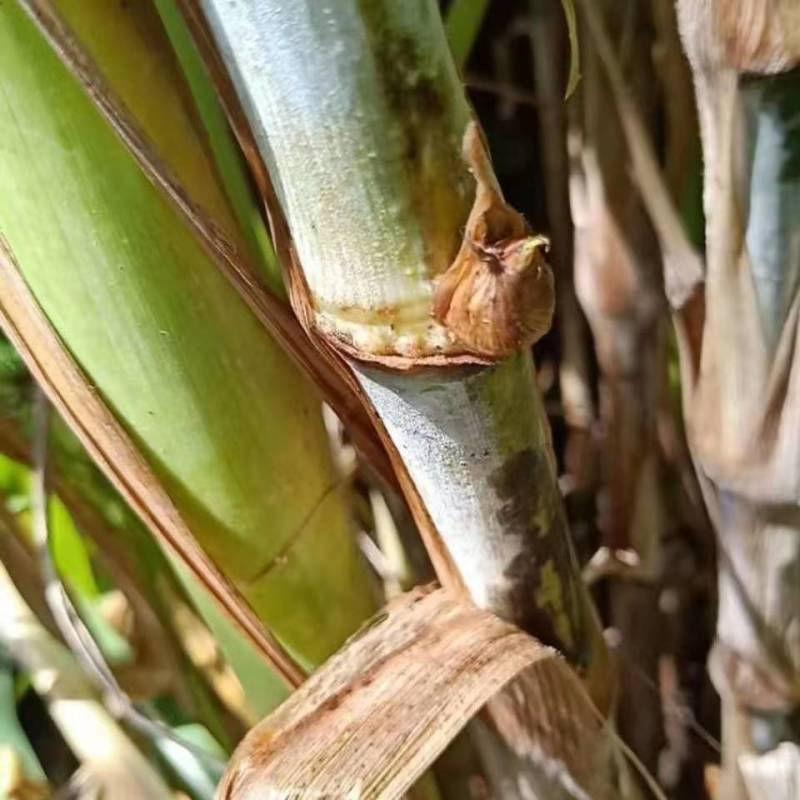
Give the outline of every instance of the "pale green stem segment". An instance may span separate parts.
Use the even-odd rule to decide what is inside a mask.
[[[745,80],[741,88],[742,107],[747,134],[747,161],[749,165],[749,204],[746,225],[746,245],[753,263],[753,277],[766,346],[772,351],[777,347],[783,325],[800,288],[800,74],[794,73]]]
[[[490,368],[429,371],[419,376],[360,369],[360,381],[378,411],[409,470],[433,520],[442,536],[471,596],[478,605],[514,621],[566,654],[575,663],[588,664],[592,625],[571,547],[557,484],[549,427],[534,380],[532,360],[524,353]]]
[[[316,395],[253,317],[168,204],[153,187],[15,3],[0,5],[0,228],[39,304],[94,385],[135,438],[204,549],[235,583],[253,607],[304,665],[319,664],[371,612],[373,603],[365,571],[351,534],[342,488],[332,466]]]

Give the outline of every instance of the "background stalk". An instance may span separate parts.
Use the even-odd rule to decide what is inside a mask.
[[[565,446],[565,468],[578,489],[585,488],[591,477],[593,456],[590,438],[595,412],[591,386],[587,326],[576,296],[574,276],[574,228],[571,215],[569,189],[569,163],[567,141],[567,104],[564,97],[567,86],[567,47],[585,48],[585,42],[568,44],[562,0],[530,0],[530,31],[536,93],[539,104],[539,147],[547,206],[547,216],[551,241],[550,257],[556,279],[557,295],[556,318],[560,344],[559,385],[565,420],[570,430],[570,437]]]
[[[690,441],[719,539],[719,610],[711,672],[723,705],[723,795],[727,798],[788,797],[795,791],[800,764],[800,730],[796,724],[800,707],[800,578],[800,468],[797,429],[800,297],[799,209],[800,109],[800,19],[796,3],[743,0],[730,3],[678,3],[681,31],[694,74],[704,153],[707,267],[702,355],[694,384],[685,395]],[[778,760],[794,766],[778,770]]]
[[[170,800],[172,792],[159,774],[101,704],[71,653],[44,629],[22,599],[4,566],[0,564],[0,641],[30,675],[33,686],[46,702],[51,716],[83,767],[85,775],[92,787],[104,793],[123,793],[127,796],[151,797],[155,800]]]

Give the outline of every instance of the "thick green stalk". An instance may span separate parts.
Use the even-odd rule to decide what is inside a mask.
[[[315,328],[353,357],[352,368],[391,436],[471,598],[561,649],[578,666],[591,672],[603,664],[604,651],[576,569],[555,477],[549,431],[527,353],[489,359],[493,366],[458,366],[475,360],[445,322],[432,318],[434,284],[455,258],[473,202],[494,180],[477,150],[469,107],[448,52],[438,9],[431,0],[395,4],[381,0],[328,0],[298,3],[206,0],[203,5],[279,195],[311,295]],[[538,756],[521,743],[522,785],[542,787]],[[545,797],[564,796],[559,776],[548,779]],[[410,373],[390,368],[400,363],[429,369]]]
[[[608,591],[610,622],[620,634],[620,672],[624,687],[620,700],[618,720],[621,732],[650,770],[656,770],[665,733],[660,704],[652,702],[651,690],[634,671],[657,675],[659,658],[666,644],[658,601],[662,562],[662,540],[669,524],[664,495],[665,473],[657,429],[666,373],[665,322],[659,246],[644,205],[637,197],[628,150],[618,144],[624,139],[622,122],[614,110],[614,94],[598,53],[593,27],[585,23],[582,28],[584,75],[570,109],[570,199],[573,212],[575,244],[574,270],[577,296],[591,328],[600,375],[598,414],[604,434],[598,445],[598,460],[605,503],[597,518],[603,544],[615,562],[620,551],[633,550],[639,558],[637,579],[612,577]],[[628,14],[614,1],[590,0],[593,11],[616,42],[628,26],[632,42],[619,66],[649,134],[658,110],[652,98],[653,71],[650,62],[652,18],[650,10],[642,4]]]
[[[325,1],[313,4],[240,3],[229,10],[215,3],[203,4],[212,25],[225,34],[218,40],[292,229],[292,234],[319,313],[319,323],[352,339],[355,347],[368,352],[412,352],[433,344],[450,345],[430,319],[430,277],[447,269],[460,240],[459,232],[473,199],[474,185],[460,151],[471,114],[449,55],[437,7],[427,2],[392,4]]]
[[[401,5],[331,1],[320,3],[239,3],[230,10],[222,3],[205,3],[264,155],[269,159],[317,313],[317,326],[345,339],[365,355],[423,357],[461,347],[431,316],[433,281],[453,260],[476,187],[460,150],[471,116],[447,51],[437,8],[427,1]],[[464,408],[472,408],[472,430],[458,431],[453,438],[476,437],[469,452],[427,458],[429,470],[441,471],[443,458],[450,473],[433,474],[429,488],[422,482],[422,463],[411,471],[435,521],[459,512],[466,546],[490,517],[482,502],[499,507],[517,498],[509,488],[481,486],[478,476],[502,467],[512,454],[531,449],[542,456],[545,476],[550,474],[547,430],[533,432],[543,419],[528,358],[518,357],[495,369],[439,369],[414,377],[356,366],[359,378],[388,426],[399,428],[403,411],[413,412],[427,393],[435,433],[449,416],[457,427]],[[491,608],[490,594],[495,594],[498,608],[507,602],[502,586],[513,556],[506,552],[481,563],[482,576],[467,580],[472,595]],[[421,440],[436,445],[410,422],[407,444],[398,431],[392,436],[407,461],[427,457],[418,446]],[[477,495],[474,509],[457,509],[433,496],[456,485]],[[514,522],[512,509],[505,519],[492,520],[500,529]],[[468,577],[475,569],[466,553],[461,571]],[[526,524],[530,505],[517,515]],[[571,565],[559,559],[558,575]],[[562,595],[568,604],[573,592],[568,587]]]
[[[329,654],[372,608],[370,589],[351,535],[341,483],[333,471],[315,393],[265,333],[166,201],[160,196],[16,4],[0,6],[0,103],[0,160],[5,186],[0,195],[0,228],[40,306],[101,395],[134,438],[204,549],[234,582],[253,607],[303,664],[312,666]],[[161,152],[185,184],[224,227],[234,224],[173,76],[163,67],[170,60],[150,51],[159,29],[137,28],[126,13],[141,21],[142,10],[95,2],[97,27],[88,26],[89,3],[75,6],[75,29],[92,31],[97,42],[116,31],[117,61],[97,43],[97,60],[110,66],[108,80],[135,113],[140,111]]]

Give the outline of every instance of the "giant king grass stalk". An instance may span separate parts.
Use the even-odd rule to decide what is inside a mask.
[[[504,203],[446,45],[438,8],[430,0],[402,3],[365,0],[206,2],[201,3],[237,90],[291,232],[292,246],[277,250],[297,254],[293,268],[293,303],[310,330],[346,357],[396,447],[471,599],[558,648],[593,681],[602,704],[605,657],[597,626],[576,567],[557,484],[550,435],[526,347],[546,330],[552,310],[552,287],[539,240],[528,233],[522,219]],[[546,775],[534,747],[526,751],[525,726],[511,703],[493,718],[501,736],[521,735],[509,774],[499,778],[509,792],[525,784],[545,797],[571,796],[561,773]],[[597,764],[595,790],[608,779],[600,740],[596,752],[583,755]],[[519,771],[521,784],[511,788],[513,770]],[[557,747],[546,754],[558,761]]]

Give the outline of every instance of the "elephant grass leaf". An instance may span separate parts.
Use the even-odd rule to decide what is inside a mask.
[[[261,327],[176,212],[151,183],[17,5],[0,5],[0,129],[0,161],[6,190],[0,193],[0,227],[14,253],[28,289],[95,389],[96,411],[107,415],[102,424],[123,423],[113,434],[128,442],[130,458],[141,461],[181,521],[254,609],[307,668],[326,657],[373,607],[367,580],[349,531],[346,511],[330,460],[315,393]],[[149,101],[148,130],[167,127],[155,141],[177,140],[161,154],[204,208],[236,229],[225,198],[190,125],[159,116],[165,107],[175,112],[174,95],[159,95],[159,60],[141,60],[133,45],[118,50],[118,74],[148,69],[152,79],[124,98],[131,109]],[[74,406],[71,413],[81,413],[82,435],[152,527],[165,524],[107,452],[101,452],[106,428]],[[79,12],[111,13],[109,3],[86,3]],[[195,560],[194,575],[207,582],[209,571]],[[39,378],[49,378],[51,393],[66,390],[40,369]],[[42,366],[41,353],[29,348],[29,364]],[[195,558],[183,543],[182,556]],[[29,302],[21,316],[33,313]]]
[[[26,360],[37,380],[97,462],[133,508],[139,513],[159,541],[190,569],[199,582],[211,593],[250,638],[265,660],[279,670],[290,685],[300,683],[299,669],[263,628],[229,582],[201,550],[168,496],[123,428],[94,392],[93,388],[66,351],[27,287],[7,243],[0,238],[0,324]]]
[[[314,382],[350,432],[359,451],[389,485],[396,485],[394,470],[366,412],[351,375],[339,363],[331,363],[308,338],[287,305],[264,288],[247,257],[247,252],[210,159],[200,155],[196,146],[206,141],[206,131],[196,125],[198,110],[179,89],[185,82],[171,59],[150,51],[169,46],[148,4],[117,5],[94,1],[86,4],[69,0],[21,0],[20,4],[37,23],[46,40],[83,87],[99,111],[126,146],[149,180],[157,186],[190,228],[226,279],[231,283],[255,316],[295,363]],[[233,113],[228,92],[224,91],[216,60],[206,51],[201,52],[229,116]],[[266,190],[264,166],[247,158],[262,195]],[[236,124],[236,136],[246,153],[251,150],[246,131]],[[207,45],[200,21],[192,16],[194,36]],[[110,26],[104,18],[109,15],[124,18]],[[86,14],[88,9],[100,18],[97,25]],[[126,35],[126,47],[108,46],[122,41],[121,34]],[[160,86],[164,94],[160,103],[154,101]],[[188,15],[192,8],[181,3],[181,12]],[[194,84],[200,82],[200,74],[193,75]],[[98,36],[97,31],[109,30],[108,35]]]
[[[249,182],[245,163],[231,130],[224,110],[211,83],[206,67],[181,14],[174,0],[153,0],[187,82],[204,127],[227,195],[248,244],[251,257],[267,281],[271,291],[282,297],[285,293],[280,269],[262,216]]]
[[[468,60],[489,7],[489,0],[453,0],[445,18],[445,28],[447,37],[455,63],[463,69]]]

